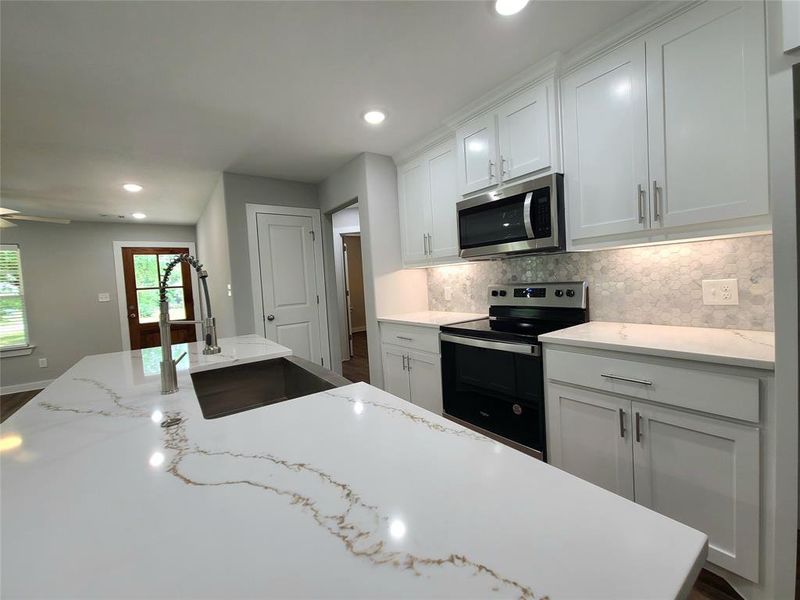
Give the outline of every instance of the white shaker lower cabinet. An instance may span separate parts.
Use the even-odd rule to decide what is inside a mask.
[[[550,462],[557,467],[706,533],[709,537],[708,561],[751,582],[759,582],[759,550],[761,546],[761,432],[759,418],[760,395],[766,390],[764,372],[609,351],[574,349],[545,345],[547,433]],[[735,385],[741,394],[732,394],[725,384]]]
[[[759,431],[756,427],[693,414],[687,412],[632,402],[634,425],[633,458],[636,502],[706,533],[709,537],[709,560],[754,581],[758,581],[759,462]]]
[[[441,376],[441,357],[439,353],[439,332],[438,328],[388,323],[380,323],[385,391],[402,398],[439,415],[443,413],[443,406]]]
[[[551,463],[572,474],[631,500],[635,499],[632,456],[632,438],[629,434],[631,421],[630,401],[612,396],[550,383],[548,391],[549,454]]]

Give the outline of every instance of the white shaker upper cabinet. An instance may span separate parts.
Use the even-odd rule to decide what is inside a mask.
[[[492,186],[499,182],[499,174],[496,156],[496,136],[495,113],[489,113],[476,118],[457,130],[458,179],[460,194],[465,195]]]
[[[498,121],[501,177],[504,182],[551,166],[551,141],[550,118],[552,112],[548,109],[552,102],[548,86],[540,85],[522,93],[503,104],[497,111]]]
[[[432,218],[432,226],[429,232],[429,254],[433,260],[457,258],[459,254],[459,248],[456,203],[460,198],[458,193],[456,177],[456,154],[454,143],[450,143],[433,150],[426,157],[430,180],[430,202]]]
[[[429,180],[427,163],[421,159],[400,168],[398,175],[398,189],[400,200],[402,253],[404,264],[413,266],[426,263],[428,259],[428,244],[427,235],[430,230],[431,217]]]
[[[645,79],[645,56],[644,41],[635,41],[612,52],[574,72],[562,80],[563,132],[565,187],[571,238],[577,239],[639,231],[648,227],[647,202],[648,179],[647,148],[647,113]]]
[[[725,1],[706,3],[666,23],[646,36],[651,208],[653,212],[652,227],[673,227],[768,214],[766,92],[763,2]]]

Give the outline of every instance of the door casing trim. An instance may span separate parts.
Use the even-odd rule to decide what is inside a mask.
[[[122,249],[128,247],[150,247],[154,248],[165,247],[187,247],[192,256],[196,256],[196,249],[195,242],[181,241],[162,242],[158,241],[112,241],[116,283],[116,291],[119,315],[122,346],[123,351],[131,351],[130,337],[128,325],[128,316],[122,256]],[[196,308],[201,300],[197,284],[197,277],[192,277],[191,282]],[[202,331],[200,325],[195,325],[198,340],[202,340]]]
[[[262,286],[260,268],[260,259],[258,251],[257,218],[258,214],[311,217],[314,234],[315,277],[319,298],[318,311],[320,327],[320,347],[325,368],[331,369],[330,347],[327,312],[327,302],[324,271],[321,217],[321,213],[319,209],[246,203],[247,229],[253,301],[253,309],[255,333],[266,337],[262,292]]]

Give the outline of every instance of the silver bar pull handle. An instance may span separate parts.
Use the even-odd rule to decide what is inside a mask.
[[[406,341],[413,341],[413,338],[402,336],[398,335],[397,338]]]
[[[637,187],[638,218],[638,220],[641,224],[645,219],[645,191],[640,183]]]
[[[405,372],[406,370],[406,355],[402,355],[402,367]]]
[[[428,256],[427,255],[428,253],[427,244],[427,234],[423,234],[423,249],[424,255]]]
[[[636,430],[635,434],[637,443],[641,443],[642,435],[641,426],[641,422],[642,418],[640,413],[636,411],[635,420],[635,424]]]
[[[657,185],[657,181],[654,179],[652,183],[652,194],[654,213],[653,217],[655,221],[661,221],[662,217],[661,213],[660,200],[660,189]]]
[[[627,377],[611,374],[602,373],[601,377],[613,380],[621,381],[649,386],[653,385],[652,381]]]
[[[412,369],[411,364],[411,360],[410,355],[406,355],[406,359],[407,369],[408,372],[411,372]]]
[[[488,167],[488,172],[489,178],[490,180],[495,178],[494,169],[494,165],[493,161],[489,160]]]
[[[428,253],[431,257],[433,252],[432,247],[432,234],[428,233],[427,235],[428,239]]]
[[[626,414],[623,408],[619,408],[619,418],[620,434],[621,438],[625,438],[626,431],[625,426],[625,418]]]

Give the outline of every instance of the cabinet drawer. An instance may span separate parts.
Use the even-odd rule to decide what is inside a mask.
[[[681,366],[674,366],[620,358],[609,355],[590,355],[546,348],[546,366],[548,379],[675,406],[757,423],[759,419],[759,378],[698,370]]]
[[[401,324],[387,323],[381,323],[381,339],[382,343],[395,345],[418,350],[439,354],[439,328],[421,327]]]

